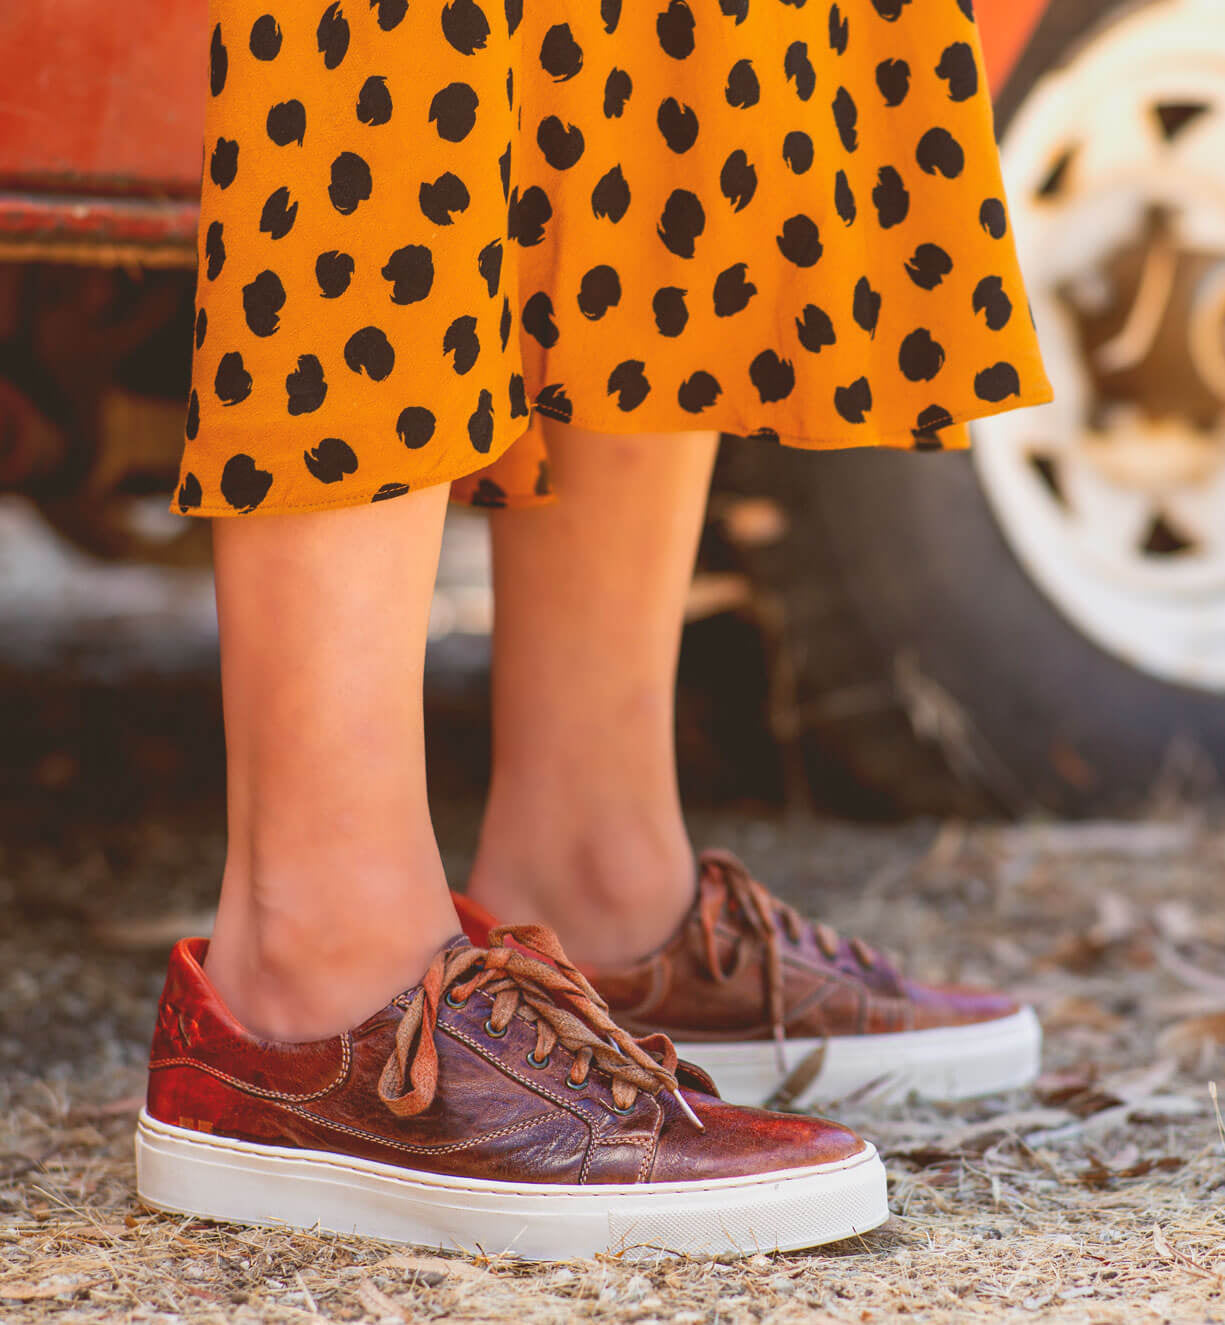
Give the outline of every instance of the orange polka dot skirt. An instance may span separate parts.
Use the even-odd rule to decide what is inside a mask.
[[[716,430],[804,448],[966,446],[965,420],[1051,399],[1010,232],[972,0],[243,0],[212,0],[193,377],[175,511],[202,516],[317,509],[371,502],[450,480],[456,498],[485,505],[527,505],[551,499],[541,416],[609,432]]]

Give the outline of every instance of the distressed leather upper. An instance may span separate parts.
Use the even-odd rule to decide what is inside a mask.
[[[672,938],[637,964],[582,968],[620,1023],[635,1036],[659,1031],[677,1040],[716,1042],[765,1040],[780,1032],[788,1038],[819,1038],[909,1031],[989,1021],[1018,1012],[1018,1003],[1002,992],[952,985],[925,985],[904,976],[861,941],[841,939],[826,927],[805,921],[748,875],[747,868],[728,851],[710,850],[700,855],[698,886],[693,906]],[[462,896],[456,902],[467,933],[477,942],[495,920]]]
[[[640,1091],[624,1114],[615,1108],[610,1077],[594,1066],[581,1090],[567,1084],[576,1057],[559,1042],[542,1065],[536,1066],[537,1029],[524,1014],[512,1015],[501,1037],[489,1032],[493,997],[478,988],[458,1008],[440,999],[433,1034],[438,1056],[437,1086],[428,1108],[412,1117],[397,1117],[380,1099],[377,1086],[395,1047],[397,1029],[417,990],[407,992],[348,1033],[309,1043],[270,1042],[251,1035],[230,1015],[201,968],[208,941],[185,938],[172,951],[151,1051],[147,1106],[152,1117],[181,1127],[263,1144],[337,1152],[431,1173],[516,1182],[576,1184],[617,1184],[732,1177],[847,1159],[864,1149],[855,1133],[823,1120],[738,1108],[717,1099],[705,1074],[683,1063],[675,1075],[706,1130],[696,1128],[667,1090]]]

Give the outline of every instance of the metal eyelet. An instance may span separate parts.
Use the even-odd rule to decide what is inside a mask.
[[[608,1106],[611,1111],[619,1115],[625,1116],[633,1112],[634,1106],[630,1106],[626,1108],[621,1108],[613,1104],[609,1104]]]
[[[550,1064],[551,1055],[547,1054],[541,1059],[536,1058],[534,1049],[526,1053],[526,1060],[531,1067],[535,1069],[544,1069]]]
[[[586,1079],[579,1083],[575,1083],[568,1075],[565,1079],[565,1084],[570,1090],[580,1091],[585,1089],[588,1083]]]
[[[444,1001],[449,1008],[456,1009],[462,1009],[467,1003],[467,998],[461,1000],[457,1000],[453,997],[452,993],[449,989],[444,996]]]
[[[483,1028],[486,1034],[492,1038],[501,1038],[505,1036],[509,1028],[509,1024],[500,1030],[496,1030],[493,1026],[490,1019],[487,1018]]]

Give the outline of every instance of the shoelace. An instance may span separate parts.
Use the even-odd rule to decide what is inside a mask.
[[[552,930],[542,926],[500,926],[489,933],[489,947],[457,946],[439,952],[402,1015],[392,1052],[380,1077],[377,1094],[396,1117],[412,1117],[430,1108],[438,1086],[438,1055],[435,1039],[439,1002],[444,996],[456,1007],[481,988],[493,998],[485,1029],[495,1037],[503,1034],[516,1012],[536,1026],[535,1062],[542,1065],[558,1043],[575,1056],[568,1078],[577,1089],[585,1084],[593,1067],[610,1076],[614,1107],[625,1112],[633,1106],[639,1092],[653,1095],[664,1089],[673,1095],[691,1122],[701,1131],[703,1125],[681,1093],[676,1076],[678,1058],[671,1040],[661,1033],[635,1039],[615,1023],[604,1000],[566,957]]]
[[[806,930],[812,933],[822,953],[832,963],[849,970],[849,957],[865,971],[876,969],[890,977],[896,974],[876,951],[857,937],[844,941],[830,925],[808,922],[754,879],[743,862],[730,851],[710,850],[702,852],[698,907],[706,964],[712,977],[721,983],[731,978],[732,972],[725,969],[719,955],[716,928],[725,915],[732,926],[759,938],[765,954],[767,985],[767,1009],[780,1070],[785,1070],[784,1056],[786,1005],[778,923],[792,943],[800,944]]]

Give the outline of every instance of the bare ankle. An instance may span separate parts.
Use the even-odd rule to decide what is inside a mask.
[[[471,897],[506,923],[536,922],[553,928],[572,959],[590,965],[615,965],[638,960],[673,935],[694,899],[695,857],[684,833],[629,833],[622,831],[547,840],[538,833],[511,843],[493,833],[484,833],[467,889]]]
[[[444,883],[411,890],[407,873],[400,879],[398,894],[384,906],[365,896],[359,881],[337,899],[335,887],[312,886],[304,879],[297,904],[286,910],[259,906],[254,889],[226,888],[204,965],[208,977],[237,1020],[252,1034],[280,1041],[302,1041],[323,1038],[348,1030],[385,1006],[395,995],[419,982],[439,949],[461,929]]]

